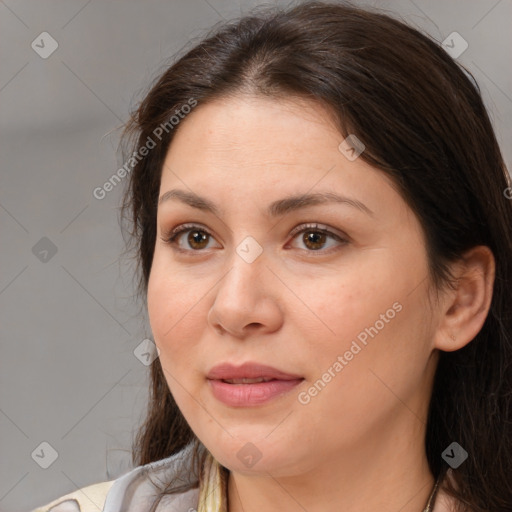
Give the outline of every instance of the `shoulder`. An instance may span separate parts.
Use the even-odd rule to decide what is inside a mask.
[[[103,482],[88,486],[54,500],[46,505],[33,510],[32,512],[98,512],[103,506],[109,491],[116,480]]]
[[[165,496],[156,510],[163,510],[159,507],[165,506],[165,510],[170,512],[186,510],[197,507],[198,499],[198,486],[197,467],[192,465],[193,460],[192,455],[193,445],[189,444],[179,452],[167,458],[135,468],[115,480],[98,483],[81,489],[61,497],[42,507],[32,510],[33,512],[148,512],[163,488],[172,482],[173,493]]]

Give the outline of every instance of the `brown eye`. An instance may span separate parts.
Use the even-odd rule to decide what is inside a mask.
[[[173,229],[170,233],[162,236],[162,240],[166,243],[176,247],[176,250],[181,252],[198,253],[208,248],[208,244],[213,237],[210,232],[200,226],[190,225],[183,225]],[[327,250],[333,246],[325,248],[325,246],[330,240],[334,240],[337,244],[342,246],[348,244],[347,240],[325,228],[321,228],[316,224],[303,225],[293,230],[292,235],[296,238],[298,234],[302,234],[301,241],[305,247],[304,251],[311,252]],[[186,238],[182,237],[185,233],[189,233]],[[184,243],[180,243],[182,238],[186,239]]]
[[[349,241],[325,228],[321,228],[316,224],[305,225],[300,226],[292,231],[292,235],[296,236],[297,235],[302,234],[301,241],[307,252],[312,252],[330,249],[333,245],[329,247],[325,248],[325,245],[328,243],[329,239],[334,240],[338,245],[346,245]]]
[[[213,239],[212,235],[205,229],[200,226],[192,225],[183,225],[174,229],[169,233],[163,236],[162,239],[165,243],[176,246],[176,250],[184,252],[200,252],[204,249],[206,249],[211,238]],[[184,244],[180,244],[181,239],[185,240]],[[182,237],[185,233],[189,233],[186,237]]]
[[[327,235],[325,233],[317,231],[305,231],[303,235],[303,241],[306,246],[310,249],[315,250],[321,249],[326,242]]]
[[[203,243],[208,241],[209,234],[205,233],[204,231],[196,230],[189,230],[189,234],[187,238],[187,243],[189,243],[191,248],[198,249],[203,249],[206,245]]]

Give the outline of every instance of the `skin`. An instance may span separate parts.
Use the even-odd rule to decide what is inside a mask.
[[[425,239],[419,222],[386,175],[358,158],[352,162],[337,148],[343,139],[322,107],[305,100],[278,101],[254,96],[237,96],[200,105],[181,122],[163,165],[160,195],[171,189],[190,190],[216,203],[223,211],[220,217],[173,199],[158,206],[156,247],[148,286],[148,310],[151,327],[169,388],[191,428],[216,459],[231,471],[228,484],[229,512],[277,511],[340,512],[388,511],[413,512],[423,510],[434,483],[424,452],[425,422],[439,350],[457,350],[471,341],[481,328],[490,307],[495,262],[488,248],[477,247],[452,268],[459,278],[457,291],[444,291],[430,308]],[[305,378],[295,390],[256,407],[230,407],[215,399],[205,376],[214,365],[228,360],[236,365],[253,360]],[[264,216],[268,203],[294,193],[331,191],[358,199],[374,212],[372,216],[348,205],[334,203],[310,206],[275,219]],[[298,394],[308,390],[348,350],[358,334],[374,324],[397,302],[403,307],[345,366],[308,404],[299,403]],[[293,227],[316,222],[349,241],[344,243],[327,236],[315,251],[305,237],[314,229],[290,236]],[[185,223],[198,224],[212,233],[201,246],[183,232],[174,246],[164,242],[166,232]],[[264,250],[254,262],[248,264],[235,250],[246,236],[252,236]],[[236,454],[249,441],[261,452],[261,459],[250,468]],[[441,495],[435,511],[449,510],[449,502]]]

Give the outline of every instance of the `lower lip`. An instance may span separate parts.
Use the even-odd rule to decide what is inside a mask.
[[[259,405],[265,403],[278,396],[288,392],[301,383],[303,379],[289,380],[276,380],[251,384],[231,384],[218,380],[214,380],[208,379],[213,393],[215,397],[226,405],[243,407]]]

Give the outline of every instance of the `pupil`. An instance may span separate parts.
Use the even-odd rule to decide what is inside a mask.
[[[205,241],[207,237],[206,233],[205,233],[198,231],[192,231],[190,234],[190,239],[192,240],[191,245],[194,246],[194,244],[200,244]]]
[[[306,238],[305,242],[308,247],[311,242],[313,245],[313,249],[319,249],[321,245],[325,243],[324,239],[326,235],[324,233],[314,232],[308,232],[310,233],[306,233]]]

